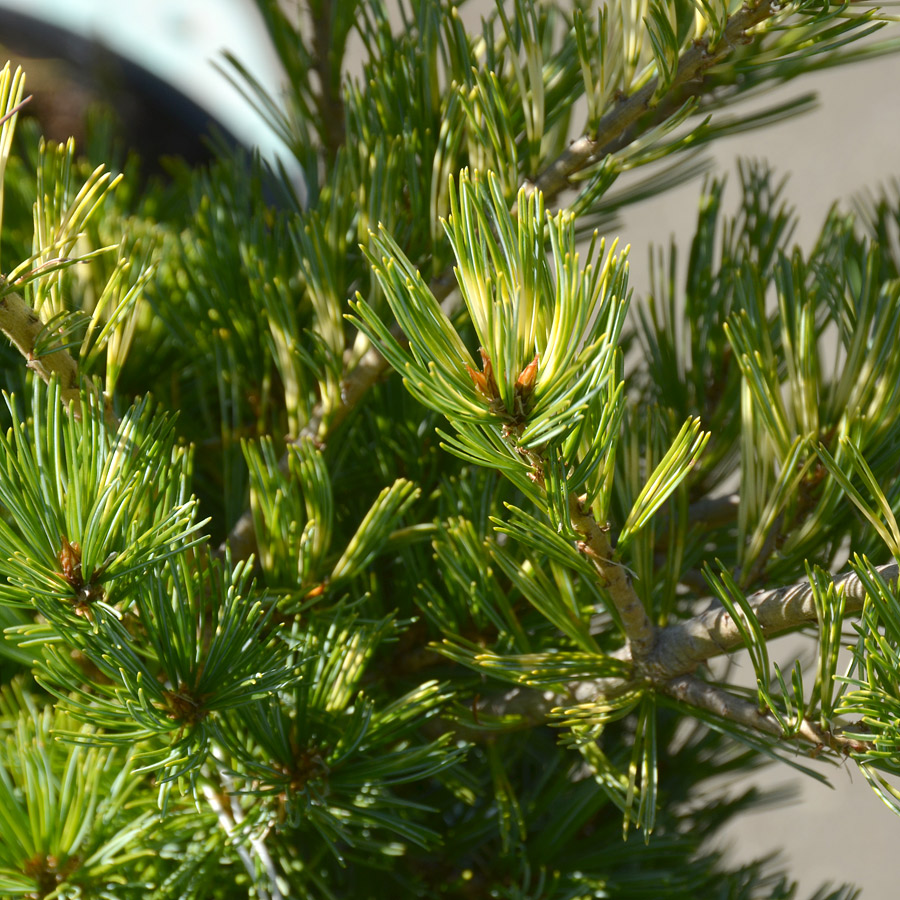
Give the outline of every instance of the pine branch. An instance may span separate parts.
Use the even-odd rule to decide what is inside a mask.
[[[252,855],[235,836],[239,831],[239,820],[235,817],[242,816],[239,805],[233,798],[227,801],[209,784],[203,784],[202,789],[205,800],[214,812],[225,835],[232,841],[234,850],[243,864],[251,881],[256,881],[256,866]],[[264,843],[258,837],[250,838],[250,844],[269,874],[269,882],[278,892],[272,900],[283,900],[283,896],[278,890],[273,863]],[[257,883],[255,889],[262,900],[269,900],[270,896],[264,886]]]
[[[228,773],[223,752],[218,746],[214,746],[211,754],[217,763],[217,773],[222,783],[222,794],[217,794],[212,785],[208,784],[203,785],[204,794],[216,814],[223,829],[233,843],[251,879],[255,881],[260,900],[286,900],[279,887],[277,867],[263,839],[258,834],[240,835],[241,828],[246,830],[245,815],[240,802],[240,795],[236,790],[232,779]],[[267,875],[272,894],[256,878],[257,866],[253,859],[254,854]],[[242,839],[246,840],[253,852],[253,855],[241,844]]]
[[[35,355],[38,342],[45,330],[45,324],[29,303],[18,293],[11,290],[9,281],[0,274],[0,330],[25,359],[27,367],[33,371],[48,385],[55,375],[60,385],[60,399],[66,408],[72,403],[76,418],[82,414],[81,403],[81,386],[83,380],[87,390],[93,393],[94,387],[89,380],[80,378],[78,364],[66,348]],[[121,423],[108,399],[103,399],[104,420],[108,428],[114,433]]]
[[[638,133],[634,127],[651,108],[651,101],[658,86],[658,79],[654,79],[634,94],[619,101],[615,109],[602,118],[594,135],[584,135],[576,140],[533,181],[524,178],[523,185],[528,191],[540,190],[549,204],[568,186],[570,178],[608,153],[620,149],[623,136],[630,135],[632,140],[642,133],[655,127],[669,115],[669,111],[658,105],[659,116],[651,116]],[[712,51],[705,40],[697,41],[682,57],[668,93],[696,82],[695,94],[701,92],[703,72],[723,60],[736,45],[746,40],[746,32],[774,13],[770,0],[765,0],[753,8],[745,7],[731,17],[716,48]],[[383,376],[389,364],[374,347],[370,348],[342,381],[341,402],[325,420],[322,404],[317,404],[298,440],[310,439],[323,442],[334,432],[367,393]],[[252,514],[248,508],[238,519],[218,549],[218,555],[222,556],[229,545],[234,561],[248,558],[256,549],[256,539],[253,529]],[[454,273],[449,269],[433,279],[429,287],[449,315],[457,306]],[[391,332],[402,343],[404,336],[395,323]],[[286,467],[286,454],[281,462]]]
[[[645,658],[651,654],[656,638],[655,629],[647,614],[643,604],[632,586],[625,569],[613,561],[613,551],[606,531],[601,528],[589,512],[585,512],[577,498],[569,496],[569,509],[572,525],[578,533],[584,536],[586,540],[579,544],[579,550],[591,560],[603,580],[605,589],[621,618],[627,637],[631,656],[634,660]]]
[[[806,718],[792,724],[792,733],[787,731],[770,711],[762,709],[753,703],[690,675],[683,675],[667,683],[663,688],[668,695],[688,705],[707,712],[719,719],[724,719],[742,726],[747,729],[769,735],[776,738],[798,740],[810,744],[817,750],[827,748],[834,751],[846,753],[863,751],[869,747],[867,743],[844,736],[838,731],[824,730]]]
[[[638,91],[618,101],[616,107],[601,119],[594,135],[584,135],[573,142],[529,187],[550,196],[554,196],[569,186],[570,177],[614,150],[620,149],[620,140],[652,107],[652,101],[661,81],[656,77]],[[774,10],[770,0],[764,0],[755,6],[745,6],[729,19],[721,39],[715,48],[710,48],[706,39],[698,41],[680,58],[676,73],[668,89],[668,94],[697,81],[696,90],[688,91],[684,98],[701,93],[701,80],[705,71],[723,61],[736,45],[746,41],[748,31],[772,15]],[[646,125],[645,131],[659,123],[655,121]],[[662,109],[663,118],[668,116],[668,110]]]
[[[705,701],[701,695],[708,685],[694,679],[683,682],[701,663],[737,648],[743,644],[739,631],[731,617],[723,608],[705,612],[689,620],[658,629],[652,650],[643,658],[634,655],[631,643],[611,655],[620,661],[637,663],[631,683],[614,677],[569,683],[565,694],[542,691],[517,689],[483,701],[478,708],[490,716],[517,715],[529,722],[545,721],[551,710],[557,707],[588,703],[602,697],[609,698],[624,693],[634,682],[644,679],[675,697],[671,684],[697,698],[693,705],[715,712],[707,703],[725,702],[708,695]],[[799,583],[754,594],[748,600],[766,637],[772,637],[817,621],[813,592],[808,580]],[[857,613],[862,609],[866,596],[864,586],[856,573],[850,572],[835,578],[835,586],[844,592],[846,613]],[[900,565],[891,563],[875,569],[886,581],[893,582],[900,578]],[[754,712],[751,718],[746,710],[735,712],[755,722],[761,718],[755,706],[748,704]],[[779,735],[783,734],[781,726],[772,718]],[[704,686],[703,690],[692,685],[693,680]],[[771,726],[764,724],[756,730],[765,730]]]
[[[387,361],[374,346],[370,346],[356,365],[341,382],[341,403],[332,409],[326,422],[322,403],[316,405],[306,425],[292,442],[297,445],[310,439],[319,446],[336,430],[357,407],[365,395],[385,374],[389,367]],[[217,558],[224,558],[226,549],[230,548],[231,557],[235,562],[247,559],[257,548],[252,512],[249,508],[243,512],[216,551]],[[457,307],[457,295],[450,296],[456,283],[452,272],[448,271],[432,281],[429,287],[447,315],[451,315]],[[394,323],[390,331],[397,341],[406,346],[406,338],[398,324]],[[282,472],[287,475],[289,456],[287,450],[278,462]]]
[[[760,353],[758,395],[795,396],[795,416],[774,435],[747,414],[736,427],[737,378],[711,403],[703,373],[722,370],[713,327],[731,310],[716,273],[745,259],[729,251],[747,237],[747,260],[765,271],[783,238],[762,191],[751,188],[751,224],[717,230],[700,222],[685,288],[704,309],[687,343],[676,310],[674,252],[670,328],[644,372],[660,388],[658,398],[625,384],[627,263],[598,239],[583,269],[575,252],[585,224],[616,204],[605,192],[619,172],[707,139],[715,129],[688,129],[709,104],[798,71],[818,42],[825,51],[849,39],[830,18],[846,11],[816,2],[701,0],[693,7],[652,0],[600,10],[599,27],[551,54],[557,7],[515,0],[516,21],[481,52],[445,7],[411,5],[404,20],[412,37],[396,57],[390,24],[379,6],[310,0],[314,34],[297,39],[279,0],[261,0],[293,91],[293,111],[269,114],[281,127],[319,195],[308,232],[244,212],[231,173],[203,177],[202,214],[187,234],[207,243],[184,270],[166,269],[159,296],[171,278],[174,314],[187,336],[212,329],[216,337],[177,358],[200,375],[199,404],[186,412],[206,416],[206,387],[219,379],[219,424],[226,438],[250,410],[255,431],[242,447],[253,504],[211,565],[192,494],[192,452],[147,398],[126,414],[114,436],[86,379],[112,331],[130,341],[138,316],[117,332],[134,280],[119,263],[134,253],[120,242],[115,277],[95,300],[94,280],[75,296],[94,309],[81,352],[73,336],[84,314],[45,267],[69,265],[82,232],[95,243],[106,233],[72,224],[95,209],[110,180],[98,171],[63,213],[75,169],[71,150],[47,152],[35,216],[34,290],[0,275],[0,327],[40,377],[30,378],[33,398],[8,403],[12,427],[0,431],[0,620],[20,657],[0,649],[0,884],[19,895],[88,895],[116,883],[116,897],[158,900],[244,893],[274,899],[353,894],[355,885],[372,897],[501,895],[513,883],[554,900],[607,890],[659,895],[659,884],[693,895],[792,893],[751,869],[730,872],[701,848],[730,812],[752,798],[696,804],[705,779],[748,768],[754,757],[730,751],[729,736],[771,756],[851,755],[888,804],[900,809],[900,796],[879,774],[900,774],[900,565],[875,568],[859,554],[854,573],[832,575],[807,562],[807,581],[748,596],[746,570],[765,566],[765,538],[779,527],[778,510],[810,524],[783,546],[786,564],[819,558],[849,533],[858,547],[899,559],[895,327],[868,328],[870,318],[899,321],[896,272],[877,258],[836,263],[851,248],[849,223],[817,258],[776,281],[785,334],[775,339],[761,276],[759,315],[740,334],[772,338]],[[391,367],[405,375],[406,389],[432,411],[446,417],[445,445],[469,466],[420,448],[421,410],[404,402],[377,419],[359,415],[366,393]],[[320,180],[345,163],[340,58],[353,21],[373,60],[368,81],[383,91],[345,92],[348,148],[362,151],[330,184]],[[801,666],[770,667],[768,639],[803,626],[820,637],[813,687]],[[443,107],[450,73],[512,66],[482,107]],[[836,389],[819,373],[818,326],[833,323],[844,341],[848,365]],[[719,482],[738,449],[761,450],[736,496],[689,503]],[[703,663],[735,649],[746,648],[757,687],[716,682]],[[442,272],[435,230],[410,235],[451,203],[447,229],[460,277],[446,270],[428,286],[417,271]],[[730,559],[754,523],[743,579],[704,566],[705,583],[693,586],[697,556]],[[543,172],[563,146],[580,76],[589,99],[586,132]],[[613,852],[616,813],[662,843]],[[574,207],[548,220],[543,196],[587,184]],[[440,682],[420,672],[428,634],[442,634]],[[396,469],[398,476],[364,512],[355,488]],[[724,605],[686,620],[673,614],[683,598],[712,596]],[[345,247],[381,217],[388,223],[362,249],[376,280]],[[711,409],[721,447],[699,462],[709,434],[687,410]],[[847,614],[857,616],[853,667],[838,675]],[[347,291],[377,281],[377,305],[356,294],[355,319],[340,315]],[[685,717],[710,726],[672,755],[673,737]],[[234,482],[231,449],[221,487],[228,510],[242,481]],[[111,395],[123,357],[114,340],[105,363]],[[287,409],[288,454],[266,433]],[[842,495],[861,508],[866,522],[834,515]],[[258,539],[264,588],[253,583],[249,557]],[[440,181],[467,161],[490,174]],[[72,415],[60,410],[60,396],[81,387]],[[682,348],[696,377],[680,389]],[[250,278],[273,288],[248,295],[239,288]],[[458,333],[460,295],[468,306],[467,329]],[[537,880],[527,870],[532,849],[542,858]],[[362,327],[349,350],[346,319]],[[404,517],[419,492],[425,512]],[[510,193],[528,175],[511,214]]]
[[[654,675],[654,680],[663,680],[692,672],[698,665],[713,657],[726,653],[742,644],[740,633],[732,617],[722,608],[706,611],[691,619],[668,626],[660,630],[653,652],[645,662]],[[796,628],[816,622],[816,611],[812,588],[807,580],[796,584],[772,590],[761,591],[749,597],[748,601],[764,634],[769,638]],[[856,613],[862,609],[866,597],[865,588],[856,573],[850,572],[835,578],[835,588],[844,591],[846,613]],[[900,575],[900,568],[895,562],[877,568],[883,578],[889,582],[896,581]]]
[[[56,374],[60,385],[60,396],[64,403],[75,402],[77,407],[79,399],[78,368],[76,362],[65,349],[35,357],[35,350],[38,339],[44,329],[44,324],[36,312],[19,293],[11,290],[5,277],[0,276],[0,329],[27,361],[27,366],[34,371],[47,383]]]

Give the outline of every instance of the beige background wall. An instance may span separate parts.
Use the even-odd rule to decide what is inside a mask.
[[[737,192],[735,161],[739,156],[767,158],[779,173],[791,174],[785,194],[798,211],[800,222],[794,240],[808,249],[834,199],[848,206],[853,193],[900,176],[900,60],[900,55],[818,74],[773,92],[769,97],[794,95],[814,88],[821,99],[817,110],[772,128],[724,140],[711,149],[719,172],[728,172],[732,199]],[[834,786],[833,791],[785,766],[769,766],[756,780],[763,785],[792,784],[800,791],[796,803],[746,816],[726,830],[722,840],[731,845],[731,859],[745,861],[780,850],[792,876],[800,880],[799,898],[808,898],[825,879],[838,884],[847,880],[863,888],[862,900],[888,900],[898,895],[898,865],[900,861],[900,820],[874,795],[854,764],[838,769],[822,767]],[[647,249],[651,243],[667,244],[671,235],[683,236],[685,253],[691,236],[700,184],[696,182],[626,212],[619,234],[632,245],[632,282],[638,294],[647,287],[646,267]],[[789,659],[792,651],[789,638],[775,645]]]

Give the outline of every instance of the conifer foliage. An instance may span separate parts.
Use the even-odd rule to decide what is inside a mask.
[[[886,16],[865,3],[680,0],[501,2],[480,22],[443,0],[311,0],[302,6],[257,0],[288,84],[272,98],[234,58],[225,70],[290,149],[291,167],[225,151],[208,170],[173,169],[173,183],[139,187],[132,170],[113,177],[94,146],[48,145],[20,118],[26,77],[8,66],[0,74],[0,329],[5,333],[0,482],[0,896],[127,899],[336,898],[791,898],[793,885],[766,862],[730,868],[708,843],[722,824],[759,800],[752,791],[711,800],[707,783],[775,757],[800,770],[809,756],[854,762],[885,803],[900,813],[900,586],[900,252],[900,192],[889,189],[827,219],[811,252],[796,250],[782,183],[761,163],[740,164],[737,213],[723,213],[724,180],[706,176],[694,234],[653,258],[649,295],[631,298],[628,251],[615,240],[615,211],[698,175],[703,144],[807,109],[808,95],[747,112],[740,102],[807,72],[896,50]],[[816,637],[815,664],[783,671],[768,656],[772,638],[800,629]],[[710,660],[748,650],[756,688],[734,686]],[[347,47],[362,47],[366,65],[353,76]],[[817,899],[850,898],[851,887],[817,893]]]

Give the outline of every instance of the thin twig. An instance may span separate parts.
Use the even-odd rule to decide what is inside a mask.
[[[585,511],[577,498],[573,495],[569,499],[569,514],[573,528],[586,539],[578,545],[579,550],[592,562],[602,579],[604,588],[622,620],[632,657],[636,659],[647,657],[653,649],[656,631],[624,568],[613,560],[613,551],[606,531],[601,528],[589,511]]]
[[[659,88],[659,78],[654,78],[638,91],[618,101],[613,109],[600,119],[595,135],[585,135],[572,142],[569,146],[541,175],[531,186],[547,195],[555,195],[568,186],[570,177],[591,164],[600,160],[613,149],[618,149],[618,139],[631,129],[643,115],[650,111],[653,98]],[[705,71],[723,60],[735,45],[745,40],[746,32],[772,15],[773,9],[770,0],[764,0],[754,7],[745,6],[730,18],[719,44],[714,48],[709,48],[705,40],[696,41],[681,57],[676,72],[668,89],[670,92],[701,79]]]
[[[244,864],[252,880],[256,883],[257,879],[256,866],[251,855],[241,843],[241,832],[244,826],[245,815],[240,803],[240,797],[230,777],[227,773],[225,757],[220,747],[213,745],[211,755],[220,764],[216,773],[221,781],[223,793],[229,800],[228,808],[223,804],[219,795],[211,784],[205,783],[203,787],[204,794],[217,816],[220,825]],[[272,891],[270,896],[263,885],[257,885],[256,890],[260,892],[260,896],[274,900],[286,900],[278,885],[279,878],[276,864],[266,846],[264,839],[251,831],[245,837],[268,878],[269,885]]]
[[[0,126],[13,117],[19,112],[33,99],[33,95],[28,95],[12,108],[5,113],[0,120]]]
[[[816,750],[827,748],[839,752],[861,752],[868,748],[865,743],[844,736],[838,732],[826,731],[806,718],[792,724],[791,730],[787,732],[775,716],[768,710],[760,709],[758,705],[690,675],[683,675],[667,683],[664,687],[665,692],[676,699],[698,709],[711,713],[718,718],[737,723],[749,729],[781,739],[799,740],[809,744]]]
[[[65,348],[36,358],[34,353],[38,337],[44,329],[44,324],[30,304],[18,293],[9,288],[9,283],[5,277],[0,276],[0,329],[26,360],[27,366],[34,371],[47,383],[55,373],[59,381],[61,398],[64,404],[71,402],[78,404],[80,395],[77,363]]]
[[[92,384],[79,376],[78,363],[65,348],[38,356],[34,353],[39,338],[45,327],[40,317],[18,292],[11,290],[6,276],[0,275],[0,330],[25,358],[27,367],[33,371],[46,383],[55,375],[58,381],[61,401],[66,409],[71,403],[76,417],[81,417],[81,390],[83,382],[87,391],[96,394]],[[112,432],[116,431],[121,423],[107,397],[97,401],[102,402],[105,423]]]
[[[232,841],[233,835],[238,831],[238,827],[234,821],[230,812],[222,802],[212,785],[204,783],[202,790],[207,802],[216,815],[220,826],[227,837],[232,842],[232,846],[238,856],[241,860],[252,882],[256,882],[256,867],[249,851],[237,841]],[[256,889],[261,900],[269,900],[269,895],[264,886],[260,884]]]

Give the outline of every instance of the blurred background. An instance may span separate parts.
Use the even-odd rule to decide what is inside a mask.
[[[223,73],[230,70],[221,53],[229,49],[259,81],[277,94],[281,75],[253,0],[0,0],[0,53],[27,70],[27,92],[35,96],[27,112],[37,116],[46,137],[83,140],[86,118],[97,101],[111,107],[121,139],[145,159],[144,172],[158,170],[160,158],[177,155],[196,165],[212,158],[207,136],[215,133],[217,142],[257,147],[272,161],[279,155],[279,143]],[[808,250],[834,200],[852,210],[855,195],[900,176],[900,59],[900,55],[854,66],[826,71],[771,92],[764,101],[815,90],[819,103],[815,110],[765,130],[724,139],[709,150],[714,170],[736,182],[735,160],[740,156],[767,159],[778,174],[790,175],[786,195],[800,216],[794,240]],[[730,826],[722,837],[734,860],[743,861],[780,851],[791,875],[800,881],[799,897],[807,897],[824,881],[856,883],[867,900],[895,897],[895,848],[900,837],[900,822],[872,793],[854,766],[827,769],[832,790],[785,767],[770,766],[755,778],[764,787],[789,786],[798,799],[753,813]],[[701,184],[697,179],[665,195],[626,209],[616,231],[632,248],[632,283],[638,295],[648,288],[646,260],[649,248],[677,238],[686,252],[692,232]],[[772,647],[780,662],[811,649],[802,639],[788,638]],[[474,22],[490,3],[479,0],[465,17]]]
[[[82,142],[86,118],[99,102],[113,109],[123,141],[138,151],[152,168],[160,156],[180,156],[194,164],[210,157],[204,136],[218,132],[226,142],[255,146],[272,159],[280,144],[222,72],[232,70],[222,56],[224,49],[232,50],[259,81],[277,91],[281,73],[253,0],[0,0],[0,52],[27,71],[27,93],[34,94],[27,113],[39,117],[44,135],[60,142],[71,136]]]

